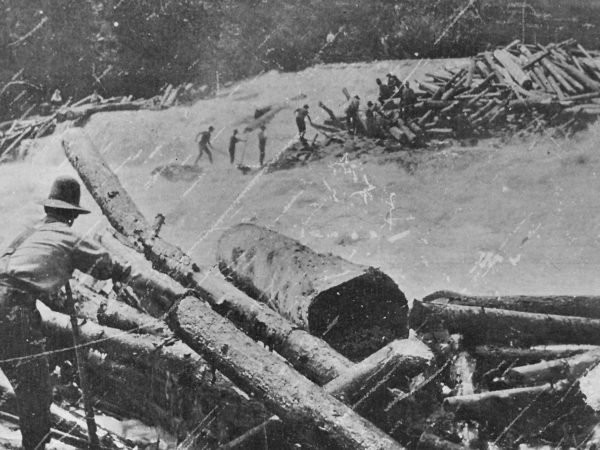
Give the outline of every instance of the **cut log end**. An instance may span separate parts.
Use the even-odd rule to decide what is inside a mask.
[[[321,337],[329,343],[336,350],[354,360],[363,359],[394,339],[408,337],[407,314],[408,309],[405,298],[393,281],[379,270],[370,268],[364,274],[323,292],[316,296],[309,309],[308,314],[311,334]]]

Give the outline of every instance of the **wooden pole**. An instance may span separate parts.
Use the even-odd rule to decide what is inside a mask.
[[[91,402],[87,371],[85,364],[85,353],[81,346],[81,340],[77,316],[75,309],[75,305],[69,281],[64,285],[70,312],[70,319],[78,373],[82,394],[85,413],[85,417],[87,426],[88,438],[90,450],[99,450],[100,445],[97,433],[97,427],[95,419],[93,406]]]

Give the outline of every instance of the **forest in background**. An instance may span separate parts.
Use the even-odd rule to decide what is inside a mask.
[[[189,82],[207,86],[211,92],[220,84],[272,70],[295,71],[317,63],[367,61],[378,59],[432,58],[469,56],[492,46],[508,43],[516,38],[543,43],[574,37],[587,47],[598,48],[600,40],[600,9],[592,2],[581,0],[532,0],[524,2],[481,0],[307,0],[302,2],[290,0],[0,0],[0,119],[21,114],[32,106],[48,100],[53,90],[60,87],[64,98],[81,98],[96,89],[102,96],[127,95],[144,98],[154,95],[167,84]]]

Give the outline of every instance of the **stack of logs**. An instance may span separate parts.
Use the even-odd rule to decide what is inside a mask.
[[[532,409],[531,402],[550,398],[556,405],[544,408],[546,421],[539,431],[541,440],[576,416],[578,426],[588,432],[592,419],[577,397],[573,381],[600,359],[597,347],[546,347],[531,350],[527,345],[552,342],[600,344],[600,319],[587,318],[596,307],[590,299],[514,300],[507,306],[508,299],[472,299],[445,292],[415,302],[408,318],[406,298],[391,279],[377,269],[361,266],[331,255],[319,254],[291,239],[253,224],[240,224],[227,231],[219,241],[217,259],[221,272],[197,266],[182,250],[162,239],[141,213],[86,136],[76,128],[64,134],[63,145],[68,158],[114,228],[99,237],[113,257],[129,261],[133,272],[127,285],[116,287],[81,276],[73,286],[84,322],[81,328],[96,406],[127,418],[133,416],[173,431],[185,448],[341,448],[346,449],[463,448],[470,443],[460,437],[459,431],[467,424],[479,423],[479,439],[510,445],[518,441],[513,429],[524,435],[521,441],[536,438],[515,424]],[[39,306],[54,350],[69,347],[71,337],[68,315]],[[117,439],[105,439],[108,449],[130,444]],[[534,312],[517,311],[534,303],[542,308]],[[409,324],[422,339],[407,339]],[[497,420],[499,411],[509,425]],[[455,333],[464,335],[459,345]],[[561,361],[539,361],[564,357]],[[52,352],[53,358],[65,352]]]
[[[12,157],[24,139],[35,139],[49,135],[53,133],[58,123],[72,121],[78,124],[83,124],[92,114],[113,111],[127,111],[143,109],[163,109],[173,106],[180,100],[189,100],[208,93],[208,89],[205,85],[197,88],[191,83],[174,86],[170,84],[165,87],[160,94],[149,99],[139,99],[133,100],[131,96],[118,96],[105,99],[93,94],[85,97],[72,104],[68,102],[52,112],[49,104],[40,105],[27,111],[22,118],[0,122],[0,163]],[[29,116],[33,111],[38,114]]]
[[[427,80],[416,83],[419,89],[413,104],[407,105],[403,99],[401,89],[396,91],[392,98],[385,100],[378,125],[387,136],[407,144],[422,145],[433,139],[481,137],[489,136],[502,131],[528,133],[555,126],[564,136],[574,132],[597,118],[600,113],[600,62],[573,39],[556,44],[542,45],[524,44],[517,40],[503,48],[478,54],[465,65],[454,68],[444,68],[443,72],[427,74]],[[331,118],[324,124],[335,127],[343,127],[342,121],[336,118],[329,109],[325,108]]]

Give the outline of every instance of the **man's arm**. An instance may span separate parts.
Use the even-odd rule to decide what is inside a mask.
[[[97,242],[87,239],[81,238],[76,243],[73,249],[73,267],[96,278],[103,280],[111,278],[116,281],[122,281],[128,277],[131,271],[131,267],[127,262],[118,260],[111,257],[105,249]]]

